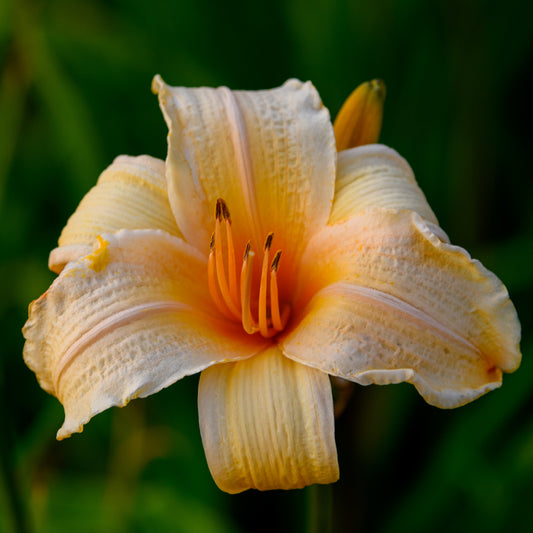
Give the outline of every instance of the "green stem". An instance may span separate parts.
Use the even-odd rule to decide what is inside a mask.
[[[331,485],[312,485],[307,488],[307,533],[332,533],[332,489]]]

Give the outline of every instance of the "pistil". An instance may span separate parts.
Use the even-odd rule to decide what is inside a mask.
[[[269,336],[269,330],[267,322],[267,292],[269,257],[269,253],[271,246],[273,237],[273,233],[269,233],[265,242],[260,284],[258,313],[259,323],[259,329],[262,336],[267,337]]]
[[[250,242],[248,242],[244,254],[241,275],[241,287],[240,285],[241,295],[242,323],[244,330],[249,334],[253,334],[259,330],[252,317],[251,308],[251,292],[253,268],[253,259],[255,255],[251,248]]]
[[[275,255],[271,265],[270,280],[270,296],[271,302],[270,302],[272,326],[277,331],[282,331],[287,323],[290,313],[290,307],[286,305],[280,317],[280,311],[277,280],[277,273],[282,252],[278,250]]]

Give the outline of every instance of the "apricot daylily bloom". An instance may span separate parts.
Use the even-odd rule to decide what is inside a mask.
[[[57,436],[61,439],[81,430],[91,417],[104,410],[159,391],[187,375],[201,372],[198,397],[201,434],[210,470],[218,487],[233,494],[253,487],[263,490],[334,482],[338,477],[330,374],[361,384],[411,382],[428,403],[445,408],[458,407],[501,385],[502,373],[518,368],[520,328],[514,308],[502,283],[463,249],[449,244],[406,161],[391,149],[378,144],[351,146],[376,140],[376,122],[361,116],[361,97],[372,108],[372,98],[367,88],[350,99],[336,125],[337,140],[327,111],[312,85],[292,80],[277,89],[256,92],[169,87],[157,76],[153,85],[169,128],[167,162],[145,156],[116,158],[69,220],[50,259],[50,268],[60,274],[48,291],[30,306],[24,358],[44,389],[63,402],[66,418]]]

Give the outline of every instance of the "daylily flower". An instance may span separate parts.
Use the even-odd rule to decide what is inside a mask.
[[[59,440],[81,430],[91,417],[111,406],[124,406],[134,398],[148,396],[188,375],[201,372],[198,397],[201,434],[210,470],[218,487],[232,494],[254,487],[263,490],[334,482],[338,477],[330,374],[364,385],[411,382],[428,403],[443,408],[458,407],[501,385],[502,373],[518,368],[520,329],[516,312],[501,281],[461,248],[451,245],[417,184],[409,164],[392,149],[375,144],[381,126],[380,82],[363,85],[347,102],[333,128],[328,114],[312,84],[291,80],[275,90],[253,92],[169,87],[157,75],[153,84],[170,131],[166,163],[147,156],[117,158],[82,201],[61,234],[59,245],[50,255],[50,268],[60,274],[48,291],[30,306],[24,358],[44,389],[58,398],[65,407],[65,421],[57,435]]]

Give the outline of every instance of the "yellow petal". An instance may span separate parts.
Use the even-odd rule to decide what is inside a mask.
[[[328,112],[323,106],[312,84],[290,80],[278,89],[257,92],[231,91],[224,87],[217,89],[188,89],[168,86],[157,75],[153,84],[170,131],[167,162],[170,202],[179,226],[188,242],[202,249],[207,248],[212,230],[216,198],[223,198],[231,212],[237,247],[243,251],[247,241],[251,238],[253,250],[261,250],[267,233],[274,232],[277,246],[297,257],[301,254],[308,239],[327,222],[334,190],[335,158],[335,142]]]
[[[333,407],[329,377],[324,373],[293,362],[282,356],[277,347],[273,346],[263,353],[241,362],[214,366],[201,373],[198,398],[201,434],[210,471],[219,488],[230,493],[238,493],[250,488],[262,490],[299,488],[313,483],[333,483],[339,476],[334,435]]]
[[[165,165],[163,161],[147,156],[132,157],[128,156],[120,156],[102,173],[96,185],[85,196],[63,230],[59,239],[59,246],[50,253],[49,268],[58,274],[68,262],[77,259],[89,253],[97,236],[103,233],[110,233],[123,229],[160,229],[177,236],[181,236],[169,206],[165,174]]]
[[[328,227],[312,240],[303,258],[299,307],[315,295],[307,310],[294,320],[295,328],[284,341],[282,348],[287,356],[354,381],[363,372],[371,371],[370,377],[377,380],[375,371],[401,370],[403,378],[414,383],[429,402],[446,407],[457,405],[474,397],[499,382],[499,369],[510,372],[520,365],[520,327],[515,310],[502,283],[462,248],[441,242],[416,212],[376,209],[355,216],[345,223]]]
[[[337,176],[334,201],[328,224],[333,224],[346,219],[366,209],[377,207],[412,210],[434,225],[439,224],[416,181],[412,170],[408,163],[395,151],[383,145],[368,145],[341,152],[338,157]]]
[[[344,103],[335,120],[334,127],[338,152],[354,147],[362,145],[376,143],[379,139],[382,124],[383,108],[386,92],[385,86],[382,80],[376,79],[358,86]]]
[[[214,363],[245,358],[263,349],[264,345],[255,337],[244,335],[239,325],[231,325],[210,313],[212,306],[207,289],[205,257],[181,240],[159,230],[123,230],[113,234],[105,234],[99,238],[99,245],[92,254],[68,264],[46,293],[30,306],[30,316],[23,330],[25,338],[24,357],[27,364],[36,374],[42,387],[61,401],[65,409],[65,423],[58,433],[58,439],[82,430],[83,425],[95,414],[113,405],[125,405],[129,400],[154,393],[186,375],[195,373]]]

